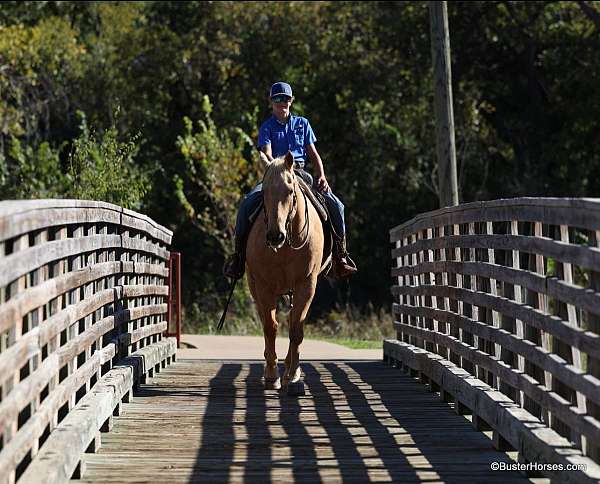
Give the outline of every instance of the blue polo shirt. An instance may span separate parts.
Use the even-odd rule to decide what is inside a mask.
[[[316,137],[307,119],[299,116],[294,116],[290,114],[287,123],[282,123],[273,115],[262,124],[259,130],[258,141],[258,149],[270,144],[273,156],[278,157],[285,155],[288,151],[292,152],[295,162],[302,167],[308,160],[306,147],[316,142]]]

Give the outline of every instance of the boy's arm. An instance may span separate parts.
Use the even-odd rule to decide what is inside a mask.
[[[273,160],[271,144],[270,143],[261,147],[260,150],[267,155],[268,159],[272,161]]]
[[[327,192],[331,191],[331,190],[325,176],[324,168],[323,163],[320,156],[317,151],[313,142],[307,146],[307,151],[308,155],[315,167],[317,180],[317,187],[321,190]]]

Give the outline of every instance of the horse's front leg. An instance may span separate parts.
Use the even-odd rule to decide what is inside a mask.
[[[265,389],[280,389],[281,385],[277,365],[277,356],[275,346],[278,324],[276,317],[276,308],[273,306],[265,309],[263,321],[263,329],[265,344],[264,358],[266,363],[264,373]]]
[[[256,303],[259,316],[263,324],[263,330],[265,345],[264,356],[265,360],[264,379],[265,389],[280,389],[281,385],[277,365],[277,356],[275,346],[276,334],[277,336],[278,323],[276,319],[276,297],[268,294],[259,294],[257,293],[255,284],[249,284],[251,291]]]
[[[316,277],[312,277],[300,286],[294,289],[294,294],[293,307],[290,313],[289,328],[289,347],[285,362],[285,370],[283,382],[287,387],[289,395],[304,395],[304,385],[301,379],[301,372],[299,364],[299,348],[303,340],[304,335],[303,326],[316,289]]]

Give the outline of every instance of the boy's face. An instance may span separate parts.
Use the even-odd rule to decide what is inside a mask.
[[[294,99],[287,96],[279,95],[271,98],[273,114],[280,119],[284,119],[288,117],[290,113],[290,107]]]

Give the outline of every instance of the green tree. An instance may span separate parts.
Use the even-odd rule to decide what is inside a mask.
[[[389,306],[389,256],[388,229],[436,206],[433,107],[428,11],[425,2],[3,2],[0,12],[0,172],[3,196],[68,196],[70,188],[62,184],[66,175],[77,181],[81,196],[104,196],[90,190],[89,161],[82,153],[112,156],[100,148],[109,130],[80,143],[81,160],[75,157],[73,145],[82,134],[77,111],[85,112],[90,126],[114,126],[113,143],[126,143],[140,132],[135,149],[118,151],[132,178],[138,171],[149,177],[130,202],[174,231],[174,246],[185,254],[188,276],[185,286],[187,304],[212,315],[224,296],[224,282],[219,276],[223,257],[230,251],[234,215],[240,199],[254,181],[251,142],[256,142],[258,125],[270,114],[266,91],[273,81],[286,80],[293,85],[297,99],[292,111],[310,118],[330,182],[345,204],[351,251],[361,270],[335,297],[376,309]],[[600,9],[595,2],[450,2],[449,7],[457,151],[461,200],[467,201],[529,195],[594,196],[600,191],[600,156],[595,148],[598,129],[600,42]],[[213,102],[207,113],[205,95]],[[249,137],[240,139],[236,127]]]
[[[0,199],[61,198],[67,190],[68,180],[62,171],[58,150],[53,150],[48,142],[44,142],[35,148],[29,145],[24,145],[18,138],[12,137],[9,143],[8,157],[0,153]]]
[[[103,133],[99,139],[96,134],[89,129],[84,113],[79,113],[81,120],[81,135],[74,141],[68,160],[69,164],[68,169],[69,187],[64,195],[69,198],[106,201],[127,208],[140,210],[143,198],[150,188],[150,173],[140,168],[136,163],[135,158],[139,150],[139,136],[133,136],[124,141],[119,140],[116,128],[112,126]]]
[[[221,248],[221,253],[229,255],[233,248],[232,242],[234,235],[237,209],[244,192],[258,182],[258,173],[254,164],[248,162],[244,155],[253,144],[252,140],[241,128],[218,129],[211,117],[212,107],[209,98],[205,95],[203,102],[204,119],[198,121],[198,131],[194,132],[192,120],[184,117],[184,134],[177,138],[176,144],[183,158],[185,169],[181,175],[175,175],[174,180],[176,195],[192,224],[208,236],[214,238]]]

